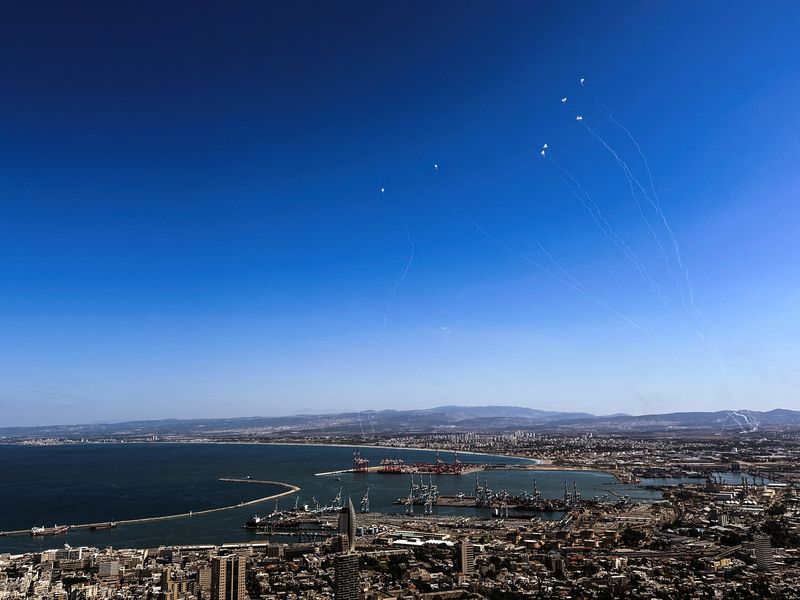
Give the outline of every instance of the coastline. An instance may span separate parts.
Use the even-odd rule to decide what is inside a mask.
[[[306,446],[329,447],[364,448],[372,448],[396,450],[408,450],[429,452],[454,453],[461,455],[482,456],[508,458],[531,462],[538,464],[542,462],[538,459],[507,454],[492,453],[436,448],[427,448],[415,446],[395,446],[376,444],[344,444],[328,443],[306,442],[221,442],[224,443],[236,443],[287,446]]]
[[[41,444],[25,444],[0,441],[0,445],[41,447],[50,446],[66,446],[79,444],[96,445],[115,445],[119,444],[130,445],[182,444],[191,445],[197,444],[218,445],[253,445],[276,446],[303,446],[326,447],[364,448],[374,448],[396,450],[415,450],[413,451],[456,453],[460,455],[487,456],[492,457],[509,458],[536,463],[541,463],[541,459],[506,454],[437,448],[428,448],[416,446],[396,446],[377,444],[355,444],[351,443],[341,444],[325,442],[282,442],[262,441],[217,441],[209,439],[199,440],[163,440],[155,441],[147,440],[125,441],[92,441],[80,442],[76,441]]]

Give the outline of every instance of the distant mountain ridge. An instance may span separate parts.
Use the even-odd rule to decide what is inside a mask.
[[[415,410],[390,410],[269,417],[246,417],[219,419],[176,419],[132,421],[117,423],[0,428],[0,439],[40,438],[123,437],[138,438],[149,435],[172,435],[190,437],[262,436],[271,437],[310,435],[359,435],[363,436],[419,433],[500,432],[520,429],[542,431],[593,431],[647,433],[686,431],[750,433],[766,430],[800,429],[800,411],[777,409],[763,412],[751,410],[703,412],[683,412],[643,415],[620,414],[597,416],[587,413],[560,412],[513,406],[460,406],[453,405]]]

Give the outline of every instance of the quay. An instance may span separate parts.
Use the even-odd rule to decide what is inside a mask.
[[[534,472],[539,471],[562,472],[587,472],[604,473],[612,476],[616,479],[618,483],[635,483],[635,478],[629,473],[620,469],[615,469],[597,466],[558,465],[539,462],[534,464],[488,464],[485,466],[486,470],[518,470]]]
[[[426,465],[404,464],[394,465],[383,465],[371,466],[366,465],[327,472],[315,473],[315,476],[327,476],[347,473],[376,474],[412,474],[466,475],[484,471],[501,470],[538,472],[588,472],[603,473],[613,476],[618,483],[635,483],[637,479],[625,470],[591,466],[557,465],[542,463],[500,463],[468,464],[462,463],[458,471],[448,471],[436,472],[434,463],[430,467]]]
[[[345,469],[327,472],[316,473],[313,475],[318,476],[323,476],[340,474],[345,473],[355,472],[355,469],[351,468],[347,469]]]
[[[502,468],[503,465],[485,465],[481,464],[469,465],[465,465],[457,472],[447,471],[437,472],[431,467],[422,466],[417,464],[404,464],[399,468],[393,469],[384,465],[364,467],[360,469],[352,468],[320,473],[316,473],[315,476],[324,476],[341,474],[346,473],[358,473],[389,474],[393,475],[398,474],[408,474],[459,475],[465,475],[483,471],[489,468]]]

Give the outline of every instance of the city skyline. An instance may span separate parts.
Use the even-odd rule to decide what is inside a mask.
[[[6,78],[0,146],[0,282],[0,408],[5,426],[116,422],[139,419],[271,416],[449,405],[511,405],[599,414],[646,414],[691,410],[798,408],[800,213],[797,200],[799,45],[793,26],[800,9],[788,1],[767,12],[756,3],[726,4],[527,3],[378,5],[368,3],[216,6],[204,3],[158,7],[90,2],[71,7],[14,5],[0,26]],[[645,190],[631,190],[624,172],[595,133],[620,155]]]

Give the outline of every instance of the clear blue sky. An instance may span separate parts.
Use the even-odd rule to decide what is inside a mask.
[[[0,27],[0,425],[105,421],[138,418],[235,416],[450,404],[509,404],[600,413],[774,407],[800,409],[800,44],[797,2],[318,2],[15,2],[4,6]],[[606,139],[649,191],[649,178],[634,145],[595,102],[595,95],[635,137],[649,161],[660,202],[690,275],[697,309],[691,306],[666,230],[645,197],[637,197],[670,266],[640,216],[623,172],[583,123]],[[589,192],[616,236],[615,246],[560,178],[559,164]],[[414,244],[414,259],[401,282],[410,253],[404,223]],[[500,244],[546,267],[560,282]],[[544,249],[575,279],[559,271]]]

